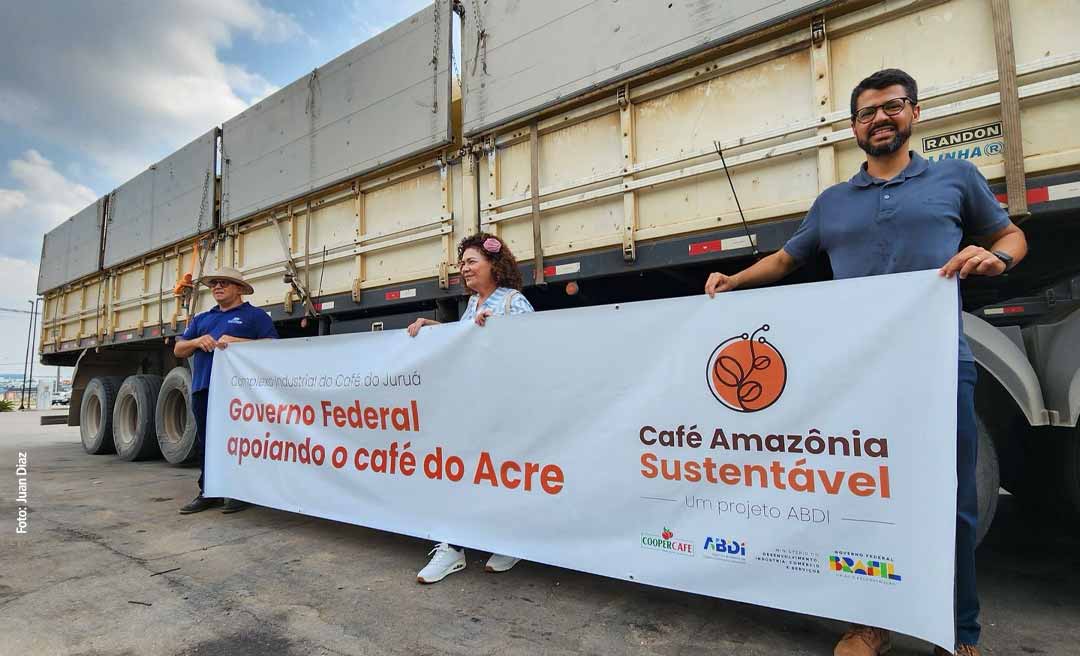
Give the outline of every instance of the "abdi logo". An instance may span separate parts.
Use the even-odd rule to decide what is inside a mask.
[[[707,537],[703,546],[703,554],[708,557],[742,560],[746,559],[746,541],[741,542],[734,540],[729,541],[724,538],[717,538],[711,536]]]
[[[781,354],[761,333],[770,331],[769,325],[765,324],[751,334],[744,333],[724,341],[714,350],[709,359],[706,375],[709,388],[714,397],[728,408],[740,412],[756,412],[769,407],[779,399],[786,385],[786,364]]]

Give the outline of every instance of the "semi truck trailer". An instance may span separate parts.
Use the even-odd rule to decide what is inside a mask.
[[[965,330],[978,364],[980,536],[992,522],[999,489],[1080,516],[1080,130],[1080,52],[1070,26],[1080,24],[1080,4],[1050,0],[731,1],[551,0],[541,3],[440,0],[208,131],[63,223],[44,238],[38,292],[45,298],[39,358],[46,365],[75,366],[68,424],[79,426],[86,451],[183,464],[199,456],[189,401],[190,371],[172,355],[173,342],[194,316],[214,303],[197,281],[219,265],[240,269],[256,290],[249,300],[269,313],[283,338],[403,328],[419,316],[454,321],[468,300],[456,264],[455,243],[480,230],[500,235],[521,261],[529,300],[539,310],[698,294],[709,271],[734,271],[783,246],[820,192],[854,174],[864,158],[851,133],[849,93],[862,77],[884,67],[903,68],[919,82],[922,113],[910,146],[929,160],[967,159],[977,166],[1030,242],[1030,255],[1006,276],[961,280]],[[828,278],[828,261],[809,265],[789,283]],[[450,43],[456,25],[462,44]]]

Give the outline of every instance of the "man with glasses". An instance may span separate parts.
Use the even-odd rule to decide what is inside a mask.
[[[822,192],[797,230],[783,248],[732,276],[712,272],[704,288],[709,295],[778,281],[821,252],[827,253],[836,279],[938,268],[943,277],[978,275],[998,276],[1022,260],[1028,249],[1023,232],[1011,223],[976,167],[966,160],[945,160],[931,164],[907,148],[913,127],[920,115],[917,83],[900,69],[885,69],[858,83],[850,98],[851,124],[857,142],[867,159],[855,176]],[[975,466],[978,440],[974,407],[975,363],[961,328],[959,342],[957,413],[956,631],[958,656],[978,656],[979,623],[974,560],[978,507]],[[891,649],[891,638],[887,630],[856,625],[836,645],[834,656],[875,656]],[[964,237],[971,237],[978,243],[959,248]],[[951,653],[936,647],[935,654],[942,656]]]
[[[191,392],[191,403],[197,426],[197,438],[203,449],[203,461],[198,481],[199,495],[179,510],[181,514],[196,513],[224,503],[223,513],[232,513],[245,509],[250,504],[232,499],[207,498],[203,496],[203,470],[205,466],[205,447],[208,395],[214,350],[227,348],[229,344],[278,337],[272,321],[267,313],[242,300],[242,295],[253,294],[253,289],[243,278],[240,272],[231,268],[223,268],[202,278],[202,282],[210,289],[217,306],[195,317],[175,344],[174,353],[179,359],[194,356]]]

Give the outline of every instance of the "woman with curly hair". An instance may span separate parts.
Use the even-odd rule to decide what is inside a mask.
[[[465,287],[472,292],[468,305],[460,321],[474,320],[477,325],[483,326],[487,318],[494,315],[509,315],[526,313],[535,311],[520,290],[523,284],[516,260],[506,245],[499,238],[487,233],[479,233],[462,240],[458,247],[459,266]],[[436,325],[441,323],[432,319],[420,318],[408,326],[409,335],[415,337],[423,326]]]
[[[488,318],[495,315],[510,315],[534,312],[532,306],[521,292],[522,280],[515,258],[506,245],[497,237],[484,232],[462,240],[458,247],[459,264],[465,287],[472,293],[461,321],[473,321],[480,326],[484,326]],[[434,583],[466,567],[465,550],[441,541],[429,554],[432,560],[416,575],[419,583]],[[493,553],[484,567],[487,572],[506,572],[519,562],[518,558]],[[420,318],[408,326],[408,334],[414,338],[423,327],[440,323],[430,319]]]

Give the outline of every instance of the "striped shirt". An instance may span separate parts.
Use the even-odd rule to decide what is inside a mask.
[[[510,288],[499,287],[482,303],[481,308],[491,310],[493,315],[518,314],[530,313],[535,310],[523,294]],[[477,305],[479,296],[474,294],[470,297],[467,308],[461,317],[460,321],[470,321],[475,319],[478,310]],[[509,304],[509,312],[507,312],[507,297],[512,294]]]

